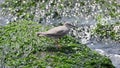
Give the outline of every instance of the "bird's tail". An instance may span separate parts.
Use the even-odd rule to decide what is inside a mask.
[[[37,32],[37,34],[36,32],[37,36],[45,36],[45,33],[43,32]]]

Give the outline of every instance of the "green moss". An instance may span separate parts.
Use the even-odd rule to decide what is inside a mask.
[[[34,23],[36,22],[29,21],[23,20],[25,21],[19,21],[11,23],[6,26],[2,27],[0,27],[0,51],[1,49],[0,55],[1,59],[0,60],[4,60],[5,66],[10,66],[11,68],[15,67],[28,68],[35,68],[33,67],[42,68],[50,67],[57,68],[114,68],[114,67],[109,59],[103,56],[102,56],[95,52],[90,50],[86,45],[83,45],[77,42],[74,38],[70,36],[66,36],[61,39],[60,40],[59,42],[61,46],[61,49],[57,49],[53,39],[45,37],[38,37],[36,36],[36,32],[40,31],[44,31],[52,27],[46,27],[46,29],[42,30],[45,27],[40,24]]]

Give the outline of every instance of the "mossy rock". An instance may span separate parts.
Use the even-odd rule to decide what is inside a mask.
[[[120,27],[120,22],[116,22],[112,24],[110,23],[101,24],[103,23],[97,23],[95,28],[93,30],[93,35],[96,36],[100,37],[102,39],[109,39],[117,41],[120,41],[120,29],[119,25]]]
[[[70,36],[66,36],[59,40],[61,47],[60,49],[57,49],[53,39],[45,37],[38,37],[36,36],[36,32],[41,31],[45,31],[52,27],[46,27],[43,25],[35,23],[35,22],[23,20],[24,21],[19,21],[11,23],[6,26],[0,26],[0,59],[3,63],[3,64],[1,63],[3,66],[13,68],[116,68],[112,65],[111,60],[104,56],[102,56],[96,52],[91,50],[85,45],[78,43],[74,38]]]

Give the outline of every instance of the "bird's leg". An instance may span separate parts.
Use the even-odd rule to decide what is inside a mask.
[[[60,49],[61,47],[59,44],[59,39],[56,39],[55,41],[55,45],[57,45],[57,48]]]

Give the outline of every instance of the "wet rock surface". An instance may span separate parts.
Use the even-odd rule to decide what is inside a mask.
[[[113,64],[116,68],[120,68],[120,43],[116,41],[113,41],[108,39],[104,40],[106,39],[101,40],[100,38],[94,38],[96,37],[92,38],[92,37],[88,35],[91,35],[89,31],[91,29],[89,24],[88,28],[85,24],[82,28],[85,29],[87,30],[85,32],[85,30],[82,32],[80,33],[84,34],[83,33],[85,34],[81,37],[84,37],[84,39],[80,39],[81,41],[81,43],[86,44],[87,44],[87,46],[93,50],[97,51],[97,52],[110,58]]]

